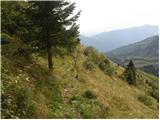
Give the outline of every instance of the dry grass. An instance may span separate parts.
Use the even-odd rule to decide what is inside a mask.
[[[117,73],[112,76],[107,75],[96,66],[95,69],[90,71],[85,69],[83,66],[83,64],[87,57],[83,53],[83,47],[79,47],[77,52],[73,53],[73,55],[74,56],[69,56],[68,55],[61,57],[58,56],[54,57],[54,69],[53,73],[48,74],[47,69],[47,61],[44,57],[32,56],[33,60],[40,66],[34,65],[29,69],[29,74],[23,73],[26,77],[30,74],[34,76],[34,80],[30,83],[33,89],[31,91],[32,95],[28,95],[31,99],[28,100],[28,105],[31,100],[34,105],[33,112],[33,116],[30,116],[30,118],[149,118],[158,118],[158,105],[157,101],[153,98],[149,96],[152,102],[152,106],[147,106],[138,100],[137,97],[140,95],[146,95],[145,92],[133,86],[129,86],[126,82],[118,77],[123,73],[124,69],[120,67],[113,63],[112,66]],[[83,95],[86,90],[90,90],[96,95],[96,99],[91,100],[83,97]],[[150,79],[153,77],[147,77],[147,75],[141,74],[143,79]],[[71,98],[75,96],[75,103],[73,104],[70,103]],[[77,63],[75,66],[75,57],[72,57],[77,55]],[[10,68],[9,64],[7,67]],[[9,63],[10,65],[13,63]]]

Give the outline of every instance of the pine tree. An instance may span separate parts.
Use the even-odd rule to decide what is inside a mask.
[[[23,42],[25,42],[29,40],[29,35],[28,33],[30,32],[31,28],[27,14],[25,14],[26,10],[29,6],[30,5],[25,2],[21,1],[2,1],[1,8],[1,17],[2,15],[1,20],[2,20],[1,22],[2,26],[1,31],[3,33],[11,35],[9,36],[18,35]]]
[[[31,23],[31,21],[26,13],[27,9],[29,8],[29,4],[27,2],[21,1],[2,1],[1,4],[1,31],[2,45],[5,44],[7,44],[7,46],[5,46],[5,49],[12,49],[10,52],[10,54],[14,56],[17,55],[22,57],[28,57],[30,54],[32,50],[32,49],[30,46],[31,41],[32,43],[33,37],[32,39],[34,28],[33,30],[33,25],[29,24]],[[4,52],[3,53],[4,55]]]
[[[131,60],[128,65],[124,73],[127,79],[128,84],[136,85],[136,70],[133,62],[131,61],[133,60]]]
[[[38,36],[37,43],[38,47],[43,50],[43,49],[47,49],[48,59],[48,67],[51,71],[53,69],[52,52],[52,47],[58,45],[59,45],[72,48],[73,45],[74,47],[76,43],[78,43],[75,38],[78,36],[78,27],[75,23],[78,18],[80,14],[80,12],[79,11],[76,15],[70,16],[71,15],[72,15],[75,8],[75,3],[72,3],[64,1],[33,1],[29,2],[31,5],[31,7],[29,9],[29,13],[32,19],[33,19],[33,23],[36,24],[39,29],[36,31],[38,31],[37,38]]]

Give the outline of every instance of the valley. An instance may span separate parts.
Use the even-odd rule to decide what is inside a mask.
[[[105,32],[100,33],[89,37],[83,36],[85,35],[80,35],[81,43],[86,46],[92,46],[94,47],[101,52],[108,52],[114,49],[130,44],[141,41],[146,38],[152,36],[159,34],[158,31],[158,26],[154,25],[144,25],[142,26],[141,26],[130,28],[116,30]]]
[[[127,66],[128,61],[133,60],[137,68],[139,68],[147,72],[155,75],[158,76],[159,72],[159,66],[158,68],[159,62],[159,35],[151,37],[145,39],[145,40],[132,44],[122,47],[116,49],[112,51],[106,53],[108,57],[114,61],[114,62],[119,64],[125,67]]]

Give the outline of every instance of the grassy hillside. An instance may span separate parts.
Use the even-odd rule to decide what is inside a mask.
[[[138,75],[138,79],[139,83],[137,87],[128,85],[126,81],[123,78],[122,74],[124,69],[109,61],[109,70],[113,69],[112,72],[105,72],[100,69],[93,61],[89,55],[84,52],[84,49],[80,44],[73,53],[68,55],[67,54],[62,56],[57,55],[54,58],[54,68],[53,72],[49,72],[47,66],[47,61],[45,56],[41,56],[34,54],[31,56],[26,58],[18,56],[11,56],[7,50],[8,49],[2,48],[2,109],[1,114],[2,118],[158,118],[158,103],[155,98],[150,95],[148,91],[153,89],[153,86],[145,83],[146,79],[152,84],[153,81],[158,81],[158,78],[140,71],[137,71]],[[89,63],[85,62],[92,61]]]

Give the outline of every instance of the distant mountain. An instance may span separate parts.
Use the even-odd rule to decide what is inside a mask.
[[[79,38],[81,39],[81,43],[86,46],[94,46],[94,44],[95,40],[89,37],[83,36],[85,35],[80,35]]]
[[[86,46],[93,46],[99,50],[99,51],[103,52],[107,52],[119,47],[133,43],[140,41],[146,38],[151,36],[159,34],[158,33],[158,26],[149,25],[145,25],[143,26],[130,28],[118,30],[108,32],[104,32],[90,37],[86,37],[82,35],[80,36],[81,40],[81,43],[85,45]]]
[[[137,42],[136,43],[121,47],[116,49],[109,52],[108,53],[109,56],[128,58],[139,57],[158,57],[159,53],[159,35],[155,35],[157,36],[153,36],[145,39],[143,41]]]
[[[115,62],[123,66],[127,66],[125,65],[128,64],[129,60],[133,60],[135,62],[136,66],[147,72],[151,73],[155,75],[158,75],[158,70],[159,70],[158,66],[159,60],[159,35],[155,35],[157,36],[154,36],[147,38],[142,41],[122,47],[116,49],[106,53],[108,57],[114,61]]]

